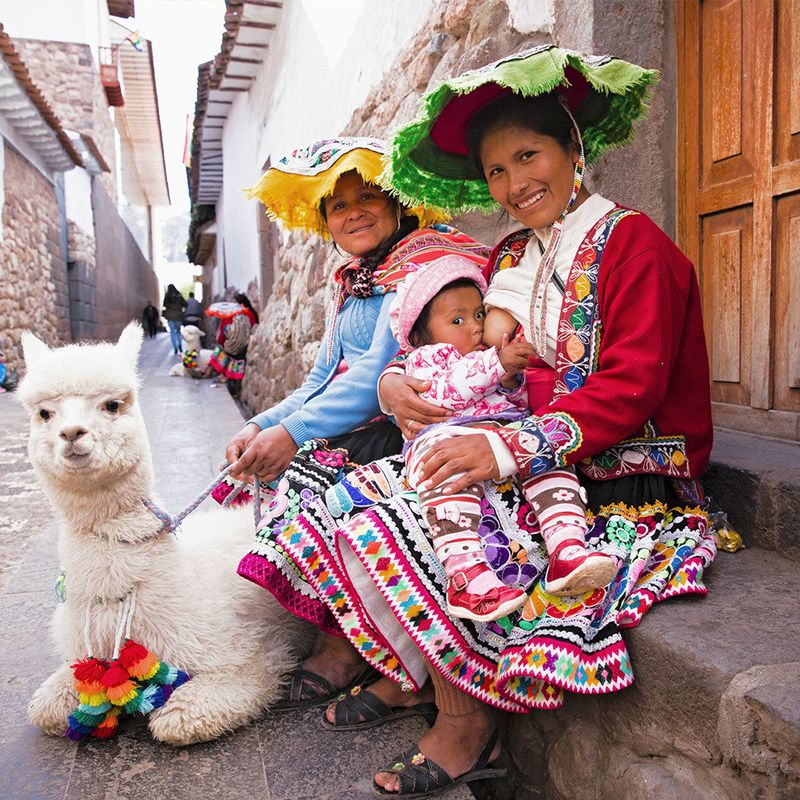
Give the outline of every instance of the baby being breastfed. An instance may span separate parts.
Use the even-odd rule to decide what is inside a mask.
[[[526,339],[530,341],[528,327],[530,296],[533,276],[524,263],[514,268],[503,269],[494,273],[484,298],[484,302],[487,313],[484,330],[484,339],[488,346],[499,346],[505,333],[510,341],[513,337],[521,325]]]
[[[486,346],[500,348],[504,341],[511,341],[514,337],[519,324],[512,314],[507,310],[497,307],[491,307],[487,309],[484,321],[483,341]]]

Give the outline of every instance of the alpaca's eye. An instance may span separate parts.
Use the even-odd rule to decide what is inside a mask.
[[[105,402],[105,410],[111,413],[117,413],[119,410],[121,405],[120,401],[113,400]]]
[[[49,421],[52,415],[52,412],[46,409],[40,409],[39,414],[40,417],[45,421]]]

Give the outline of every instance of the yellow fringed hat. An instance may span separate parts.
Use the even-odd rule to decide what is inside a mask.
[[[268,216],[289,230],[302,229],[330,240],[330,235],[327,224],[320,211],[321,200],[332,193],[341,174],[355,170],[366,181],[394,194],[393,187],[380,179],[385,167],[386,144],[378,139],[363,137],[349,137],[322,140],[295,150],[283,157],[266,171],[256,185],[244,190],[249,198],[258,198],[266,207]],[[445,221],[450,217],[443,210],[429,206],[419,205],[408,209],[406,213],[418,217],[421,228],[437,222]]]

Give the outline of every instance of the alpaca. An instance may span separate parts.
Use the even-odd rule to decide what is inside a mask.
[[[122,600],[136,590],[130,637],[165,662],[193,676],[147,717],[152,736],[165,743],[181,745],[210,740],[253,720],[279,698],[286,674],[293,669],[312,638],[310,626],[285,611],[272,596],[236,575],[236,563],[252,537],[253,517],[246,509],[191,514],[178,538],[162,530],[162,523],[142,502],[151,496],[152,470],[150,447],[137,399],[136,364],[142,338],[141,328],[134,323],[127,326],[116,344],[70,345],[52,350],[29,332],[22,339],[27,372],[18,393],[31,417],[29,455],[38,477],[56,508],[60,522],[59,553],[65,576],[66,602],[58,606],[53,619],[53,632],[62,664],[35,692],[28,709],[30,721],[49,734],[65,734],[68,716],[78,703],[70,663],[91,655],[108,661],[112,656]]]
[[[180,362],[173,365],[169,372],[169,376],[183,376],[197,378],[210,377],[212,373],[209,369],[212,350],[200,348],[203,333],[196,325],[182,325],[181,334],[183,345],[183,356]],[[187,366],[187,358],[191,358],[192,354],[196,354],[192,366]]]

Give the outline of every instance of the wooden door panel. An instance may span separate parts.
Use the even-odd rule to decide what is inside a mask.
[[[745,430],[800,440],[800,57],[800,0],[681,0],[674,5],[678,47],[678,240],[698,266],[710,359],[715,423]]]
[[[777,7],[775,60],[775,78],[774,163],[778,165],[793,161],[800,161],[800,66],[797,61],[800,50],[800,0],[781,0]]]
[[[781,410],[800,411],[800,192],[779,199],[776,204],[775,219],[775,296],[774,387],[774,407]]]
[[[700,7],[701,52],[700,57],[701,86],[699,110],[699,120],[702,189],[707,189],[716,185],[752,175],[754,156],[754,130],[749,112],[754,103],[754,85],[753,81],[754,55],[751,43],[753,3],[743,0],[709,0]]]
[[[749,404],[751,364],[748,333],[751,325],[752,305],[748,289],[751,278],[753,214],[752,207],[744,207],[702,218],[702,249],[700,269],[700,278],[704,303],[704,316],[708,342],[712,383],[712,398],[719,402]]]

